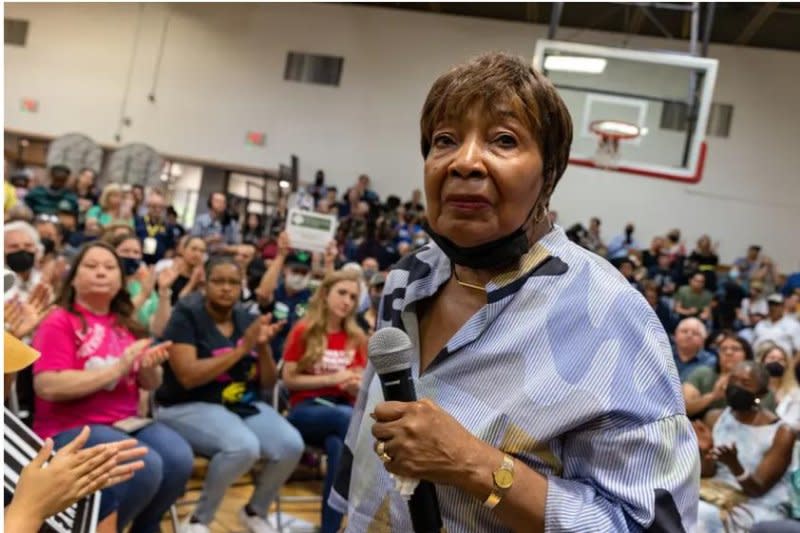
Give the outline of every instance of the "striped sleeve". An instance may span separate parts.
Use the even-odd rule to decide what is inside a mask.
[[[545,532],[643,531],[690,532],[695,530],[700,469],[697,441],[688,419],[682,415],[675,415],[641,426],[611,430],[598,430],[566,435],[564,442],[564,470],[561,477],[549,476],[546,503]]]

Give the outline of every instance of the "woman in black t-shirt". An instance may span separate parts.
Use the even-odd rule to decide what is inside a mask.
[[[269,345],[270,339],[283,324],[271,324],[269,316],[253,316],[239,305],[243,274],[239,266],[231,256],[214,256],[205,266],[206,294],[196,292],[178,301],[163,336],[172,342],[169,364],[165,368],[164,383],[155,397],[160,404],[159,419],[183,436],[197,453],[210,459],[202,496],[186,528],[192,531],[206,531],[229,486],[261,459],[267,462],[260,474],[250,501],[239,513],[240,521],[251,531],[269,530],[266,520],[268,508],[298,463],[305,446],[299,432],[271,407],[259,399],[259,391],[273,386],[276,378],[276,367]]]

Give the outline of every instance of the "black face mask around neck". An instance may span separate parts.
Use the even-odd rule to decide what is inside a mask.
[[[504,267],[520,259],[530,248],[524,224],[509,235],[500,238],[483,244],[471,247],[461,247],[442,235],[433,231],[427,222],[423,228],[433,241],[440,247],[445,254],[454,264],[474,269],[482,269],[492,267]]]

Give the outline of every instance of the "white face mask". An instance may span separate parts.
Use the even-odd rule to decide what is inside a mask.
[[[285,280],[285,284],[288,289],[297,292],[304,290],[308,287],[310,279],[310,274],[305,275],[292,273],[287,275]]]

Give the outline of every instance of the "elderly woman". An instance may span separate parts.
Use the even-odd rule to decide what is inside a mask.
[[[390,474],[434,482],[444,525],[449,532],[692,530],[696,520],[699,468],[696,438],[687,420],[667,337],[648,303],[606,262],[569,241],[561,228],[552,227],[547,213],[551,195],[567,164],[572,128],[568,111],[550,82],[519,59],[491,53],[452,70],[435,81],[422,111],[421,137],[429,234],[433,243],[401,261],[387,278],[378,328],[392,325],[409,333],[416,355],[412,369],[419,401],[410,403],[383,402],[379,380],[369,365],[354,413],[332,503],[348,512],[348,531],[412,531],[409,509]]]
[[[763,407],[763,399],[767,393],[770,375],[764,366],[753,361],[745,361],[735,366],[731,373],[725,392],[727,408],[713,413],[708,418],[711,429],[701,422],[695,422],[702,461],[702,477],[713,480],[702,493],[704,501],[700,503],[697,533],[721,533],[731,531],[749,531],[754,522],[786,519],[790,493],[789,469],[795,437],[794,432],[773,413]],[[723,501],[732,504],[738,499],[729,491],[734,491],[746,500],[730,509]],[[726,507],[724,513],[718,506]]]
[[[86,219],[96,219],[103,227],[120,223],[133,227],[133,218],[129,210],[123,204],[123,190],[120,185],[113,183],[105,186],[102,192],[99,200],[99,204],[89,209],[86,214]]]

